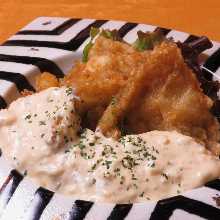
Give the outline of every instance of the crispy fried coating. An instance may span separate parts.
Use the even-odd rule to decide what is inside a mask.
[[[98,123],[98,129],[100,129],[102,133],[106,135],[107,136],[118,137],[120,134],[118,129],[118,125],[129,109],[130,109],[134,99],[137,99],[137,97],[141,89],[141,86],[142,82],[145,78],[145,73],[142,68],[142,64],[138,69],[136,69],[132,77],[129,78],[125,86],[119,90],[115,97],[112,98],[111,102],[107,108],[106,109]]]
[[[34,94],[32,93],[35,93],[26,89],[23,89],[25,90],[21,91],[21,96],[24,97]]]
[[[200,87],[200,85],[195,75],[189,67],[185,63],[180,51],[174,43],[170,42],[164,42],[149,53],[145,60],[144,64],[139,64],[135,74],[132,74],[126,84],[115,97],[115,103],[108,106],[101,119],[98,125],[102,132],[108,135],[114,134],[121,120],[124,118],[124,125],[126,130],[130,133],[140,133],[153,130],[176,130],[184,134],[191,136],[204,143],[208,146],[216,153],[219,150],[215,147],[220,139],[219,125],[215,117],[209,112],[213,104],[211,99],[204,95]],[[139,68],[143,65],[143,68]]]
[[[131,46],[125,43],[120,42],[105,38],[100,36],[96,41],[89,54],[89,58],[87,63],[77,63],[72,71],[66,76],[62,82],[62,84],[71,86],[75,87],[77,93],[81,99],[81,103],[77,105],[80,112],[84,119],[83,121],[87,121],[87,124],[92,122],[92,128],[94,129],[103,112],[108,105],[111,101],[112,97],[117,94],[120,89],[125,85],[128,79],[133,73],[135,69],[139,66],[139,64],[144,62],[147,52],[141,53],[137,51]],[[98,111],[94,111],[94,109],[98,109]]]
[[[184,134],[191,136],[204,143],[215,151],[216,151],[215,145],[220,139],[219,124],[214,116],[209,112],[213,104],[212,100],[205,95],[202,91],[199,83],[195,75],[189,67],[185,63],[180,51],[174,43],[162,43],[159,47],[155,48],[153,53],[165,54],[165,57],[159,55],[155,60],[156,64],[154,68],[149,68],[149,65],[154,65],[154,61],[146,62],[144,72],[153,76],[148,80],[144,82],[145,86],[142,92],[134,102],[137,103],[135,107],[128,112],[126,116],[126,124],[127,130],[131,133],[140,133],[153,130],[176,130]]]
[[[160,81],[165,81],[168,76],[172,70],[172,66],[174,65],[175,59],[174,61],[175,56],[176,46],[172,43],[163,43],[158,47],[151,52],[149,52],[146,58],[144,63],[140,64],[137,68],[134,69],[134,72],[127,81],[125,86],[122,88],[120,90],[108,107],[99,122],[98,126],[104,134],[108,135],[115,132],[114,131],[120,122],[126,115],[131,108],[137,108],[136,104],[140,96],[143,91],[152,86],[152,82],[156,79]],[[167,68],[162,68],[168,63],[172,64]],[[157,65],[159,61],[160,65]],[[146,126],[145,130],[148,128]],[[130,130],[129,128],[126,129]]]
[[[122,123],[127,133],[140,133],[155,130],[176,130],[184,134],[191,136],[204,143],[217,154],[219,154],[219,148],[215,147],[220,139],[219,125],[216,119],[210,112],[213,103],[202,91],[199,83],[195,75],[192,71],[185,63],[180,51],[175,43],[166,41],[157,46],[151,51],[138,52],[131,46],[125,43],[116,41],[102,37],[98,37],[89,54],[89,58],[87,63],[78,62],[72,71],[63,78],[61,85],[75,86],[77,94],[80,98],[80,102],[76,103],[76,107],[82,117],[82,121],[85,127],[95,129],[99,120],[98,127],[105,133],[112,136],[119,136],[118,127]],[[59,84],[60,83],[47,74],[38,79],[38,90]]]
[[[36,90],[39,91],[52,87],[57,87],[59,86],[59,82],[57,78],[52,74],[47,72],[45,72],[40,75],[36,77]]]

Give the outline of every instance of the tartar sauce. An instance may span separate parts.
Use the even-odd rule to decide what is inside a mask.
[[[181,134],[175,131],[153,131],[137,135],[129,135],[122,137],[119,141],[105,137],[100,133],[86,129],[78,137],[79,125],[79,118],[75,112],[74,105],[75,96],[71,88],[63,87],[59,88],[51,88],[36,94],[19,99],[13,102],[8,109],[0,111],[0,145],[4,155],[14,167],[30,176],[33,180],[43,186],[55,191],[82,199],[103,202],[112,202],[122,203],[155,200],[175,195],[202,185],[206,182],[220,176],[220,160],[212,154],[202,145],[198,143],[192,138]]]

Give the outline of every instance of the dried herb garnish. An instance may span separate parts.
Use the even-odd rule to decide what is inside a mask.
[[[29,114],[25,116],[25,120],[27,120],[31,119],[31,114]]]
[[[39,125],[46,125],[46,122],[44,121],[39,121]]]

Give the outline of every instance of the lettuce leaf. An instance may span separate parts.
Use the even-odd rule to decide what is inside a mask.
[[[90,40],[88,44],[84,47],[83,52],[82,62],[87,62],[88,60],[89,51],[90,51],[94,43],[93,42],[94,38],[99,34],[100,30],[100,29],[93,27],[91,27],[90,32]]]
[[[147,32],[145,33],[141,31],[138,31],[137,33],[138,37],[134,43],[133,42],[133,47],[139,51],[150,50],[152,50],[156,44],[157,44],[163,41],[165,38],[161,33],[157,32],[151,32],[153,33]]]

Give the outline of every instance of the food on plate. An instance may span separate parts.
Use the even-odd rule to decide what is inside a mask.
[[[203,146],[188,136],[183,135],[175,131],[153,131],[135,135],[126,135],[117,140],[105,137],[101,132],[84,129],[78,137],[80,129],[79,118],[73,105],[77,99],[72,89],[67,87],[53,87],[39,93],[18,99],[11,104],[9,108],[0,112],[0,143],[4,156],[20,171],[27,174],[35,181],[46,188],[82,199],[103,202],[115,202],[119,203],[132,202],[138,202],[157,199],[178,194],[190,189],[197,187],[208,181],[218,177],[220,173],[220,160]]]
[[[116,31],[102,30],[91,28],[91,39],[84,49],[82,61],[77,61],[73,69],[62,79],[57,79],[52,73],[42,73],[36,80],[37,93],[33,94],[28,91],[23,92],[23,97],[12,102],[8,109],[0,110],[0,146],[5,157],[20,171],[26,173],[35,181],[46,188],[82,199],[103,202],[113,202],[122,203],[155,200],[175,195],[200,186],[207,182],[220,176],[220,142],[219,122],[213,113],[218,114],[217,93],[219,86],[218,82],[210,82],[202,73],[197,62],[198,54],[212,45],[207,38],[201,38],[195,42],[188,45],[175,42],[171,39],[167,39],[159,32],[146,33],[138,32],[138,38],[132,45],[123,41]]]
[[[51,87],[55,87],[59,86],[59,83],[57,78],[53,75],[47,72],[43,72],[45,73],[38,76],[40,77],[37,77],[36,82],[36,87],[38,91],[40,91]]]
[[[214,116],[210,112],[213,103],[210,98],[204,95],[194,74],[185,64],[178,48],[172,43],[163,43],[157,47],[149,54],[143,66],[138,69],[114,98],[114,104],[111,103],[103,115],[98,125],[105,132],[112,129],[112,121],[115,127],[124,119],[123,127],[129,133],[140,133],[153,130],[176,130],[182,133],[196,138],[202,141],[215,150],[220,137],[219,130],[219,124]],[[124,115],[119,117],[117,113],[117,109],[124,109]],[[126,108],[123,106],[125,101],[129,102]],[[133,97],[129,97],[131,89]],[[117,97],[123,94],[121,98]]]
[[[129,134],[133,134],[145,132],[153,130],[176,130],[184,134],[194,137],[205,144],[215,153],[219,155],[220,151],[218,142],[220,141],[219,124],[216,119],[210,112],[214,102],[207,96],[203,92],[194,72],[184,61],[181,51],[174,42],[158,37],[153,50],[137,51],[137,40],[135,43],[135,47],[124,42],[113,40],[100,35],[90,49],[87,62],[78,62],[73,70],[62,80],[60,84],[70,86],[76,88],[76,94],[81,98],[76,108],[82,117],[84,127],[88,127],[94,130],[98,125],[104,133],[118,137],[120,136],[119,127]],[[190,45],[199,51],[197,44]],[[144,35],[142,34],[139,41],[144,39]],[[186,49],[183,49],[184,55],[187,55]],[[41,84],[45,84],[44,80],[42,80]],[[152,36],[148,33],[147,37]],[[152,42],[150,48],[152,49]],[[116,101],[120,103],[113,103]]]

